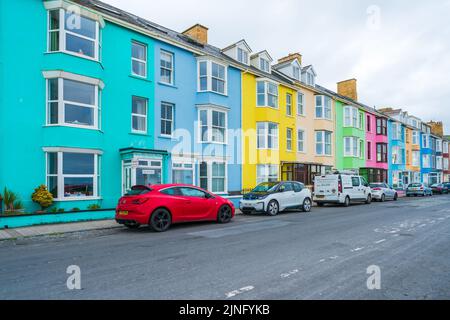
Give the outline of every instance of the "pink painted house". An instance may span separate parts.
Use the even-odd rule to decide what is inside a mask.
[[[366,110],[365,117],[366,115],[366,147],[366,167],[360,169],[361,174],[370,182],[388,182],[388,140],[387,117],[379,113],[374,108],[372,112]]]

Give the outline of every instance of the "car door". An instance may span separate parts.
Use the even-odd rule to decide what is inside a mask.
[[[185,217],[185,220],[202,220],[208,217],[210,212],[213,208],[210,200],[214,198],[209,197],[207,193],[203,191],[196,188],[186,187],[181,187],[180,189],[182,196],[185,201],[185,207],[183,217]]]
[[[362,199],[363,197],[363,192],[360,178],[356,176],[352,176],[351,179],[352,184],[352,188],[353,189],[349,190],[351,194],[350,195],[351,199]]]
[[[188,205],[186,200],[181,193],[180,188],[176,187],[171,187],[166,189],[161,190],[160,193],[164,194],[167,199],[165,197],[165,203],[168,208],[172,214],[172,220],[176,222],[185,220],[187,211],[186,209]]]
[[[292,207],[293,205],[294,199],[294,192],[293,187],[291,183],[282,183],[279,188],[276,198],[278,200],[280,207],[281,210]]]
[[[304,187],[302,184],[298,183],[293,183],[294,191],[294,200],[295,206],[301,206],[303,203],[305,196]]]
[[[387,194],[387,197],[391,199],[393,199],[395,197],[396,191],[390,186],[386,184],[384,184],[387,191],[386,190]]]

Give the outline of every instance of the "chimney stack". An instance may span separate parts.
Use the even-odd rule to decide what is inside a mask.
[[[292,53],[287,56],[279,59],[278,62],[279,64],[290,61],[292,61],[297,58],[301,66],[302,62],[302,55],[299,53]]]
[[[437,122],[431,121],[427,123],[431,128],[431,133],[437,136],[442,137],[444,136],[443,123],[444,122],[439,121]]]
[[[208,28],[198,23],[183,32],[182,33],[192,38],[203,45],[208,43]]]
[[[358,101],[357,86],[357,80],[355,79],[352,79],[343,81],[337,83],[338,93],[339,94],[343,96],[347,97],[355,101]]]

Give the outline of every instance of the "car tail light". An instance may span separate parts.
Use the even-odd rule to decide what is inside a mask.
[[[374,188],[371,190],[377,191],[381,191],[381,188]]]
[[[148,198],[137,198],[139,199],[135,199],[131,202],[134,204],[138,204],[139,205],[144,203],[148,201]]]
[[[339,181],[338,184],[338,191],[339,193],[343,193],[342,181]]]

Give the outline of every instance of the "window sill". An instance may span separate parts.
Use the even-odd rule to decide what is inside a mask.
[[[332,155],[319,155],[317,154],[314,156],[319,157],[324,157],[331,158],[334,156]]]
[[[129,77],[135,79],[145,81],[145,82],[152,83],[152,81],[146,77],[142,77],[137,75],[130,74]]]
[[[142,136],[151,137],[151,135],[150,135],[146,132],[139,132],[135,131],[134,133],[133,131],[128,134],[133,135]]]
[[[104,199],[100,197],[66,197],[68,198],[60,199],[53,199],[54,202],[62,202],[79,201],[96,201]]]
[[[206,141],[198,141],[199,144],[207,144],[222,145],[228,145],[228,142],[222,142]]]
[[[275,110],[280,110],[279,107],[264,106],[258,106],[258,105],[255,107],[260,108],[267,108]]]
[[[105,133],[100,129],[91,127],[74,125],[66,124],[47,124],[42,126],[45,128],[60,127],[62,127],[73,128],[86,130],[97,131],[101,133]]]
[[[330,118],[331,119],[325,118],[320,118],[316,117],[313,119],[318,120],[323,120],[331,122],[334,121]]]
[[[306,114],[297,114],[298,117],[306,118]]]
[[[158,80],[158,84],[163,86],[175,89],[178,89],[178,87],[173,84],[163,82],[159,81]]]
[[[227,93],[223,93],[217,92],[210,90],[205,90],[203,91],[197,91],[197,93],[211,93],[226,97],[228,97],[228,94]]]
[[[175,138],[171,135],[164,135],[162,134],[158,136],[159,138],[168,139],[170,139],[168,140]]]
[[[97,63],[101,65],[102,64],[100,60],[98,59],[83,55],[74,53],[69,51],[61,50],[57,51],[47,51],[44,53],[45,55],[60,54],[64,54],[83,59]]]

